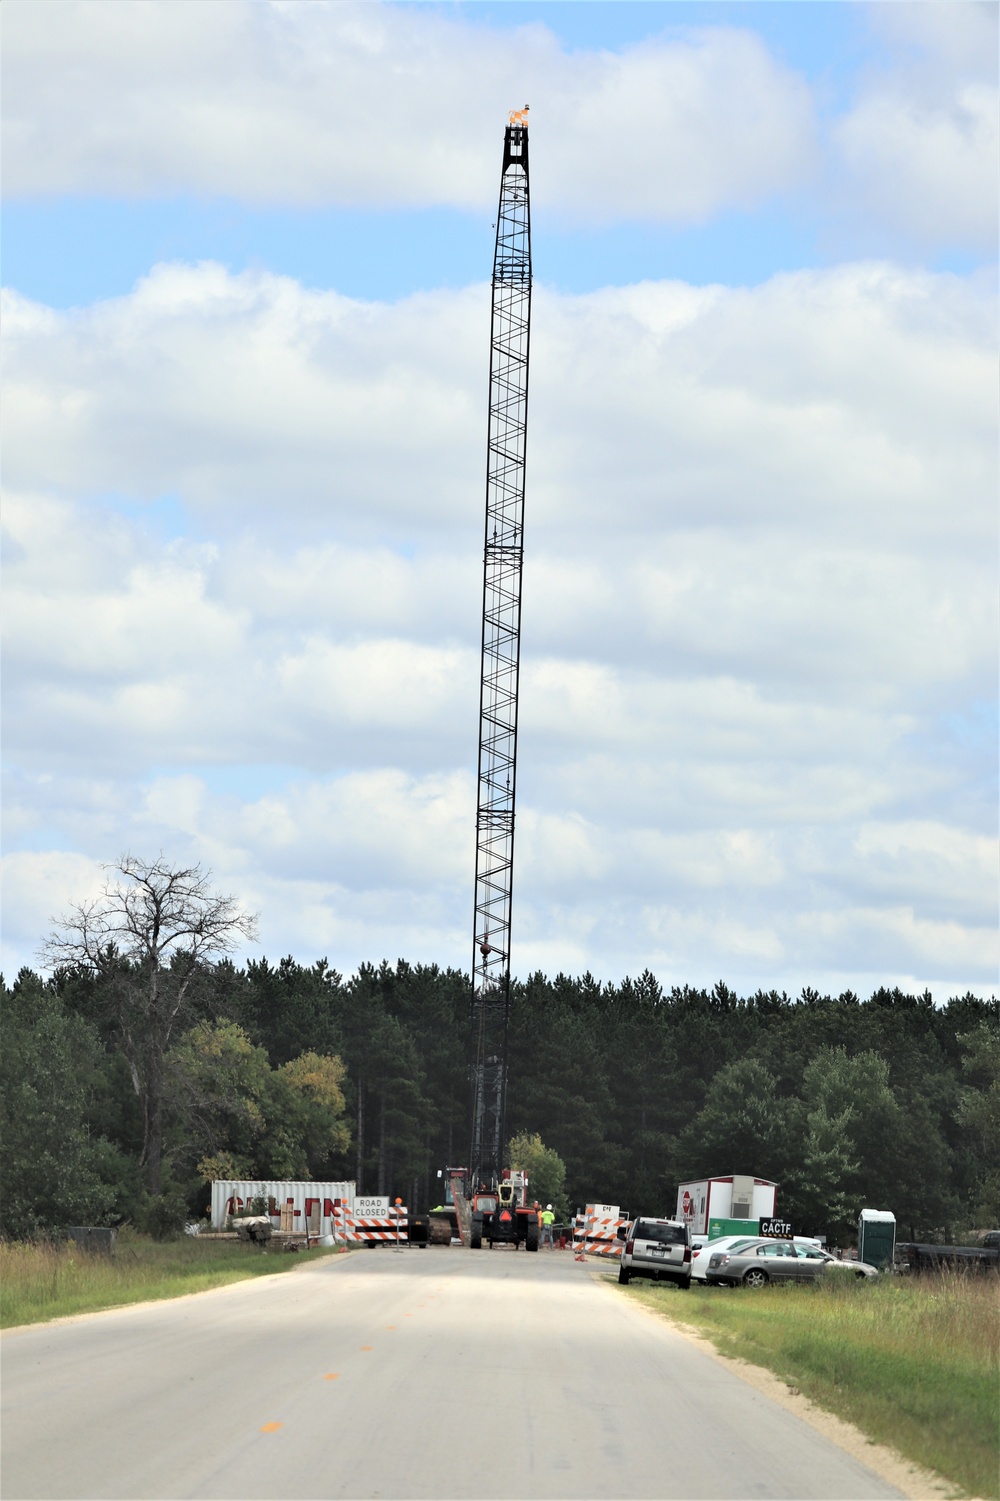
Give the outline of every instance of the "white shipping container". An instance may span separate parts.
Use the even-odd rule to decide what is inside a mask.
[[[754,1224],[760,1219],[774,1217],[775,1211],[777,1184],[769,1180],[734,1174],[679,1184],[675,1217],[686,1222],[692,1234],[707,1234],[710,1220],[741,1218]],[[741,1212],[734,1215],[734,1207]]]
[[[280,1226],[281,1206],[291,1203],[295,1227],[304,1232],[310,1215],[319,1216],[319,1234],[333,1233],[333,1210],[337,1202],[353,1210],[355,1199],[355,1182],[332,1182],[215,1180],[212,1184],[212,1227],[216,1230],[224,1230],[229,1215],[247,1207],[254,1198],[262,1197],[268,1200],[271,1221],[276,1229]]]

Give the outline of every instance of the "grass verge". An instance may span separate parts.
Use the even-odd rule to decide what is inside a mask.
[[[333,1253],[322,1248],[291,1254],[273,1251],[267,1253],[234,1241],[212,1241],[191,1237],[160,1243],[141,1237],[120,1237],[116,1257],[107,1258],[76,1249],[71,1243],[55,1244],[0,1242],[0,1327],[5,1328],[145,1301],[164,1299],[230,1284],[248,1278],[283,1273],[306,1261]]]
[[[770,1369],[822,1407],[855,1424],[868,1438],[890,1445],[911,1461],[934,1470],[972,1496],[1000,1497],[1000,1386],[998,1382],[1000,1303],[997,1278],[943,1273],[919,1278],[891,1277],[869,1280],[829,1276],[818,1285],[755,1289],[693,1288],[687,1295],[665,1287],[637,1287],[628,1294],[662,1313],[701,1330],[721,1352]]]

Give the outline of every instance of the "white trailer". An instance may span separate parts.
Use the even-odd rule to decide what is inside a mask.
[[[748,1221],[756,1228],[756,1221],[775,1217],[777,1183],[758,1177],[732,1174],[679,1184],[675,1217],[685,1222],[692,1234],[709,1234],[712,1221]],[[728,1228],[719,1233],[729,1233]]]

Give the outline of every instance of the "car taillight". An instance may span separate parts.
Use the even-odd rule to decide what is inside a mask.
[[[633,1254],[634,1248],[634,1240],[628,1240],[625,1246],[625,1250],[627,1254]]]
[[[690,1262],[692,1259],[692,1254],[690,1246],[685,1246],[683,1256],[683,1262]]]
[[[700,1248],[695,1248],[691,1253],[692,1260],[697,1258],[700,1253]]]

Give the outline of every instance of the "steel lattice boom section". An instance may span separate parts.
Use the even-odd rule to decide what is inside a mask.
[[[527,124],[524,113],[517,113],[506,130],[493,271],[478,788],[472,1021],[473,1043],[471,1174],[474,1187],[498,1177],[503,1143],[510,974],[510,937],[515,807],[517,720],[531,285],[530,221]]]

